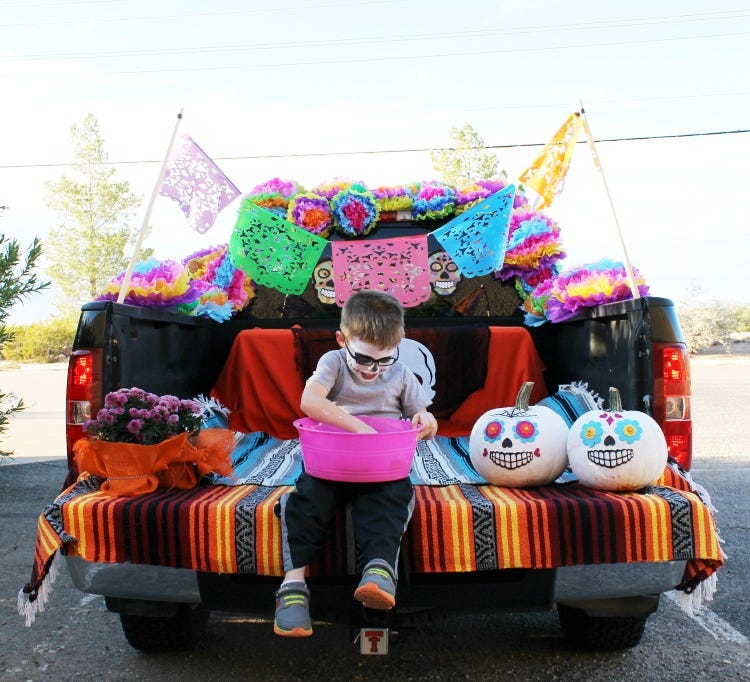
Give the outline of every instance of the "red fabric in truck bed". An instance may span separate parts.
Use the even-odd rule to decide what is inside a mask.
[[[224,367],[211,394],[231,410],[229,425],[232,430],[247,432],[262,431],[283,439],[297,438],[298,433],[291,423],[303,415],[298,407],[304,382],[295,339],[304,340],[304,335],[295,336],[291,329],[255,329],[241,331],[236,338]],[[449,437],[468,435],[476,419],[488,409],[513,405],[519,388],[524,381],[533,381],[535,386],[531,401],[535,403],[547,394],[543,377],[544,368],[527,330],[519,327],[494,327],[489,327],[490,338],[486,358],[487,371],[484,385],[470,393],[452,414],[439,420],[438,434]],[[435,360],[439,367],[450,370],[450,360]],[[452,380],[459,383],[462,379],[459,366]],[[451,327],[446,327],[439,331],[450,339]],[[422,337],[429,343],[428,336],[413,329],[418,340]]]

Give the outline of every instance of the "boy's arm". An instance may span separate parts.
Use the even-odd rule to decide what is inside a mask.
[[[418,433],[418,440],[433,438],[436,435],[438,426],[434,416],[424,408],[413,415],[411,419],[412,425],[416,427],[420,425],[422,426]]]
[[[376,433],[375,429],[343,409],[327,398],[328,389],[317,381],[308,380],[305,385],[301,399],[300,408],[307,416],[318,421],[336,426],[350,432],[357,433]]]

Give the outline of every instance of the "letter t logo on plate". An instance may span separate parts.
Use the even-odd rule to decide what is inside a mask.
[[[389,637],[387,628],[362,628],[360,631],[360,653],[366,655],[387,655],[388,651]]]

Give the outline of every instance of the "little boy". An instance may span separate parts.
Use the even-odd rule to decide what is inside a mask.
[[[313,634],[309,613],[309,592],[305,583],[305,568],[328,540],[336,510],[342,502],[351,501],[354,530],[364,561],[363,576],[354,593],[355,598],[368,608],[388,610],[394,606],[400,541],[413,511],[413,489],[409,478],[379,483],[349,483],[324,480],[303,473],[297,481],[294,492],[281,498],[281,514],[285,578],[276,594],[275,633],[282,636],[303,637]],[[400,419],[407,418],[420,429],[418,438],[432,438],[437,430],[437,421],[425,408],[430,404],[412,370],[398,360],[398,345],[404,335],[404,314],[400,303],[392,295],[377,291],[361,291],[352,295],[344,305],[336,338],[340,348],[323,355],[303,391],[300,409],[310,417],[355,433],[375,433],[374,429],[356,416],[363,415]]]

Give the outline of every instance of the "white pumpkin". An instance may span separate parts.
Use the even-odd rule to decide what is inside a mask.
[[[662,474],[667,461],[667,444],[659,424],[646,413],[633,410],[623,410],[619,390],[613,387],[609,391],[609,409],[587,411],[572,424],[568,437],[567,450],[571,468],[580,482],[587,487],[607,491],[629,491],[638,490],[654,483]]]
[[[498,408],[485,412],[473,426],[470,438],[470,457],[476,471],[490,483],[510,487],[530,487],[550,484],[561,475],[567,465],[566,448],[568,428],[564,420],[552,409],[542,406],[529,407],[528,403],[534,384],[526,381],[518,392],[515,406]]]

